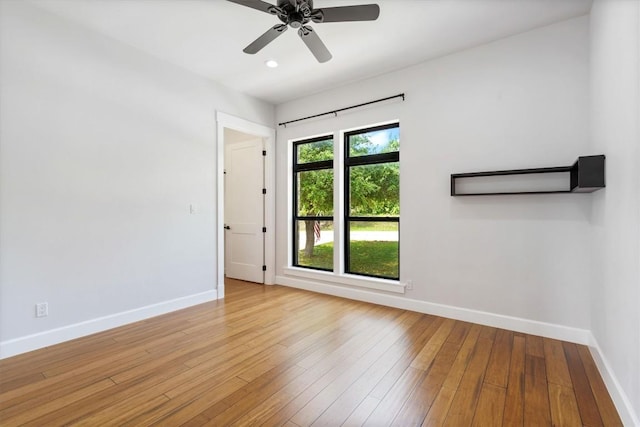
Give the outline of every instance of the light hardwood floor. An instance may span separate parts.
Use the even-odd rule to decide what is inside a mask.
[[[0,426],[30,425],[35,426],[78,425],[94,426],[199,425],[374,426],[396,425],[503,426],[620,426],[621,422],[590,355],[584,346],[416,313],[301,291],[279,286],[268,287],[228,280],[225,300],[205,304],[0,361]]]

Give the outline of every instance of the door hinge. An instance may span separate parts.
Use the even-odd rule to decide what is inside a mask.
[[[267,192],[266,188],[263,188],[262,190],[262,194],[266,194]]]
[[[266,156],[267,155],[267,151],[265,150],[263,150],[262,153],[263,156]]]
[[[266,227],[262,227],[262,232],[265,233],[266,233],[267,229]]]
[[[266,265],[263,265],[262,267],[262,271],[266,271],[267,269]]]

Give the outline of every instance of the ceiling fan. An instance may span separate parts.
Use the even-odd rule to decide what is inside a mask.
[[[328,61],[333,57],[313,28],[307,25],[311,21],[315,23],[361,21],[372,21],[378,18],[380,10],[378,4],[372,4],[332,7],[313,9],[313,0],[278,0],[276,6],[261,0],[228,0],[228,1],[248,7],[277,16],[282,23],[272,27],[245,48],[244,53],[255,54],[286,31],[289,26],[298,30],[298,34],[314,56],[321,63]]]

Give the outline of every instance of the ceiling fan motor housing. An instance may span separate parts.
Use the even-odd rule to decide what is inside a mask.
[[[281,21],[286,24],[295,29],[301,28],[305,24],[312,20],[315,22],[320,22],[322,18],[320,10],[313,11],[313,0],[278,0],[278,4],[272,13],[276,14]]]

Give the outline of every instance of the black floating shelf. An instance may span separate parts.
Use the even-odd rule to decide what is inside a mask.
[[[451,196],[503,195],[526,194],[540,194],[592,192],[605,187],[605,155],[595,155],[593,156],[582,156],[571,166],[552,167],[524,169],[493,171],[451,174]],[[469,192],[458,192],[456,187],[458,179],[463,179],[483,177],[515,175],[546,174],[551,173],[568,173],[568,182],[567,189],[562,189],[521,191]]]

